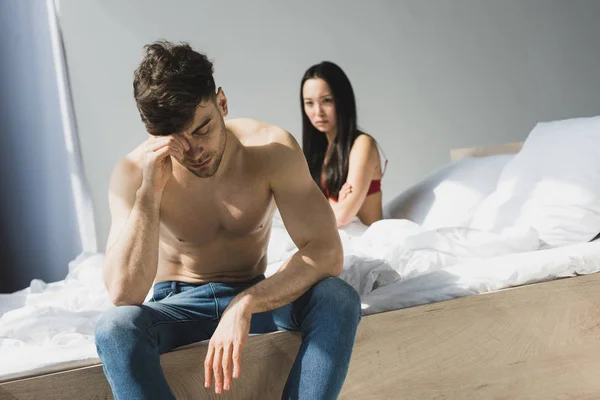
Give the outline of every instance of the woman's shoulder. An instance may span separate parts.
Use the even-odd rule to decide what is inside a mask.
[[[356,138],[352,146],[351,150],[351,154],[356,153],[366,155],[370,155],[377,154],[377,144],[374,138],[370,135],[366,133],[360,132]]]
[[[380,179],[383,173],[383,169],[381,163],[381,159],[377,142],[371,135],[361,132],[354,142],[350,154],[350,164],[355,162],[359,165],[363,165],[368,168],[373,168],[376,170],[374,179]]]

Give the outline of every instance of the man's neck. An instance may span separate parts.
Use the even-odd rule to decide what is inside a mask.
[[[225,174],[233,159],[235,155],[239,150],[241,144],[236,136],[232,133],[228,127],[226,127],[226,140],[225,149],[221,161],[220,165],[214,176],[208,179],[218,180]]]

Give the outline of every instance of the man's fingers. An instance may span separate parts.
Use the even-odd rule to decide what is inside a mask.
[[[222,363],[224,380],[223,381],[223,390],[229,390],[231,386],[232,372],[232,362],[231,358],[232,354],[232,345],[230,344],[224,348]]]
[[[183,157],[186,150],[185,150],[187,145],[189,149],[189,146],[186,141],[171,136],[166,137],[154,140],[150,145],[150,151],[155,152],[162,148],[167,147],[174,151],[171,155]]]
[[[169,156],[170,155],[176,158],[183,158],[184,156],[184,155],[181,149],[171,147],[169,152]]]
[[[189,149],[189,144],[187,140],[183,137],[178,135],[175,135],[176,140],[179,142],[183,151],[188,151]]]
[[[170,141],[168,137],[163,137],[165,138],[155,139],[151,139],[149,144],[148,147],[150,151],[156,151],[163,147],[167,146],[170,142]]]
[[[220,394],[222,391],[223,374],[222,367],[222,363],[223,351],[222,347],[216,347],[212,367],[214,376],[215,386],[215,393]]]
[[[234,343],[233,346],[232,360],[233,362],[233,378],[237,379],[240,375],[241,367],[241,352],[242,344]]]
[[[169,147],[164,147],[156,151],[152,152],[151,156],[155,161],[156,162],[160,161],[164,161],[169,155],[177,158],[178,157],[178,153],[173,149]]]
[[[205,380],[204,384],[205,388],[209,388],[212,382],[212,368],[214,353],[214,347],[209,343],[208,349],[204,364],[205,374]]]
[[[153,152],[156,159],[159,159],[164,158],[172,152],[172,150],[168,147],[165,147]]]
[[[171,136],[170,138],[169,136],[169,141],[168,145],[172,150],[173,148],[173,153],[171,153],[171,155],[181,157],[183,158],[184,154],[184,147],[181,141],[182,140],[180,140],[173,136]]]
[[[170,138],[172,142],[172,145],[178,149],[182,152],[182,154],[189,150],[189,144],[186,139],[179,135],[170,135]]]

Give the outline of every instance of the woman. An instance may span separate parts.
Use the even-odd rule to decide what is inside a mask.
[[[325,61],[309,68],[304,75],[301,85],[301,100],[303,127],[303,149],[312,176],[328,199],[333,210],[339,227],[346,225],[356,217],[367,226],[382,219],[382,205],[381,182],[383,173],[376,141],[370,136],[358,130],[355,99],[351,83],[341,68],[333,63]]]

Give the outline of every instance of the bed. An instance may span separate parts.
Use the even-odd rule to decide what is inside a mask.
[[[348,375],[340,399],[374,399],[397,398],[424,399],[533,399],[600,398],[600,384],[595,373],[600,367],[600,303],[600,241],[590,241],[597,233],[575,231],[573,243],[562,243],[560,235],[543,224],[535,233],[521,229],[485,233],[456,228],[457,219],[464,218],[457,209],[449,219],[440,219],[446,206],[435,203],[445,189],[456,193],[456,183],[468,179],[453,169],[451,173],[451,187],[437,190],[427,213],[420,207],[408,207],[407,203],[421,205],[431,199],[419,197],[417,189],[403,193],[405,202],[392,202],[386,213],[412,216],[413,221],[390,220],[364,231],[354,225],[354,232],[341,234],[346,248],[352,249],[345,259],[344,278],[361,293],[364,316],[359,328]],[[275,399],[279,397],[300,342],[298,335],[289,331],[250,337],[243,354],[245,371],[229,393],[218,396],[202,388],[205,343],[194,344],[163,355],[161,361],[168,380],[178,398]],[[79,359],[0,377],[0,399],[111,399],[110,390],[97,359],[80,355]],[[495,154],[493,172],[499,176],[499,184],[483,189],[493,192],[479,196],[471,196],[461,203],[465,212],[473,214],[472,202],[480,202],[471,226],[484,226],[500,222],[489,220],[491,207],[513,217],[510,207],[498,210],[498,191],[504,178],[511,182],[512,160],[500,160]],[[282,258],[292,250],[282,232],[273,243],[270,259]],[[96,274],[98,269],[81,267],[99,263],[99,258],[91,256],[74,265],[73,271],[83,276]],[[397,248],[374,243],[373,238],[381,239],[392,228],[395,238],[403,237],[400,256]],[[540,144],[531,133],[519,155]],[[423,181],[428,184],[441,176],[438,170]],[[580,162],[586,161],[579,148],[572,151]],[[552,173],[536,155],[536,166]],[[552,149],[544,149],[544,153],[552,163]],[[593,173],[586,173],[581,179],[597,179]],[[569,167],[581,171],[576,159]],[[600,132],[597,118],[592,127]],[[479,147],[476,157],[485,158]],[[588,205],[585,210],[600,213]],[[511,223],[519,225],[518,215]],[[271,263],[271,274],[278,267]],[[565,146],[559,139],[557,149]],[[582,142],[581,148],[592,147]],[[535,221],[535,214],[527,222]]]
[[[365,316],[360,324],[349,373],[340,399],[382,399],[386,398],[439,399],[533,399],[598,398],[600,387],[596,374],[600,361],[596,351],[600,349],[600,274],[591,274],[536,284]],[[235,399],[277,399],[300,342],[296,333],[279,332],[251,337],[243,355],[246,368],[240,380],[236,381],[231,392],[220,397]],[[91,365],[62,371],[12,379],[0,384],[0,399],[99,399],[112,398],[100,365],[92,360]],[[166,375],[178,398],[187,399],[219,397],[202,389],[203,375],[202,362],[207,348],[204,343],[162,355],[162,362]],[[579,256],[600,266],[600,244],[595,242],[580,246]],[[566,258],[573,257],[574,252],[562,251]]]

